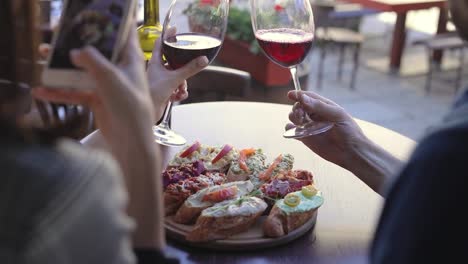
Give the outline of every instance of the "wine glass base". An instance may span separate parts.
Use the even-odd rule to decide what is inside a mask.
[[[323,133],[331,129],[334,125],[333,123],[323,122],[315,122],[314,121],[302,126],[298,126],[290,129],[286,131],[283,135],[283,137],[288,138],[302,138],[319,134]]]
[[[155,142],[156,142],[162,145],[171,146],[181,146],[186,144],[186,139],[173,131],[166,127],[158,126],[154,126],[153,129],[153,133],[155,136]]]

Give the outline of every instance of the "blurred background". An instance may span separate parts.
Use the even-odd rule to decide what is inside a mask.
[[[437,7],[409,11],[406,16],[406,38],[402,43],[401,66],[397,69],[389,68],[390,52],[395,30],[397,26],[397,12],[386,12],[351,2],[327,0],[311,0],[314,10],[317,32],[312,51],[300,69],[301,81],[305,89],[315,91],[333,100],[342,106],[355,117],[381,125],[416,140],[422,136],[427,128],[441,119],[457,95],[461,93],[468,82],[468,78],[462,79],[468,74],[468,69],[464,65],[465,43],[457,39],[449,15],[445,25],[451,36],[442,40],[436,40],[441,9]],[[245,18],[243,11],[248,12],[248,0],[231,0],[230,24],[227,34],[230,42],[225,41],[214,65],[236,68],[251,74],[249,91],[241,96],[227,96],[223,100],[255,101],[290,104],[286,97],[286,92],[293,88],[289,75],[276,72],[273,77],[264,76],[260,78],[257,73],[250,72],[248,65],[242,65],[229,59],[231,40],[236,40],[239,36],[237,30],[249,30],[249,17]],[[50,0],[50,22],[52,26],[58,23],[62,6],[62,0]],[[160,0],[160,19],[162,23],[170,4],[170,0]],[[440,63],[435,63],[431,57],[434,46],[443,50],[443,57]],[[143,0],[139,0],[138,20],[143,20]],[[346,31],[336,31],[335,35],[326,31],[329,27],[346,29]],[[262,56],[250,46],[250,50],[257,57]]]

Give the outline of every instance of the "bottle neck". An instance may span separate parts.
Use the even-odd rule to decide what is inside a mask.
[[[159,25],[159,0],[144,0],[144,25]]]

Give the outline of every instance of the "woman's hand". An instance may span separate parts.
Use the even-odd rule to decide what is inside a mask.
[[[190,62],[186,65],[176,70],[169,69],[169,67],[163,64],[161,50],[161,37],[155,43],[151,60],[149,62],[147,71],[151,94],[156,112],[156,116],[158,120],[169,100],[176,101],[180,101],[186,99],[188,95],[186,79],[196,74],[205,68],[209,63],[208,59],[204,56],[199,57]]]
[[[285,127],[288,129],[301,124],[304,110],[310,118],[315,121],[325,121],[334,123],[334,126],[327,132],[312,136],[299,139],[308,147],[323,158],[336,164],[343,167],[347,167],[347,163],[351,151],[365,139],[363,132],[351,116],[348,115],[342,107],[331,101],[312,92],[302,92],[290,91],[288,94],[289,99],[295,101],[293,108],[288,117],[294,124],[289,124]]]
[[[160,119],[162,113],[169,100],[176,102],[184,100],[188,97],[187,84],[186,80],[204,69],[208,64],[208,59],[203,56],[197,58],[186,65],[176,70],[171,70],[167,65],[163,65],[161,50],[161,40],[158,39],[153,50],[153,55],[151,60],[148,64],[147,73],[151,97],[155,111],[155,122]],[[89,105],[88,100],[88,92],[69,90],[63,91],[54,89],[47,91],[47,95],[40,89],[35,92],[45,100],[72,104],[80,104]],[[50,48],[50,44],[41,44],[39,48],[39,53],[42,58],[47,58]]]
[[[96,83],[96,90],[90,90],[55,89],[51,88],[38,88],[34,89],[33,94],[39,99],[60,103],[73,104],[80,104],[90,107],[95,115],[97,124],[106,139],[113,140],[114,135],[123,133],[128,130],[130,124],[141,126],[146,123],[145,127],[148,127],[151,131],[151,124],[155,119],[153,105],[150,99],[149,87],[144,69],[143,57],[136,38],[132,33],[127,43],[122,52],[119,64],[116,66],[111,63],[105,58],[93,47],[87,47],[80,50],[75,50],[71,52],[71,57],[72,61],[76,66],[85,70]],[[43,52],[47,52],[46,47],[42,47]]]
[[[129,197],[127,212],[137,222],[137,227],[133,237],[134,247],[164,249],[163,205],[161,197],[162,185],[160,178],[156,177],[162,170],[162,158],[159,154],[159,146],[154,143],[151,127],[156,121],[154,108],[144,67],[144,59],[137,39],[135,30],[131,30],[128,40],[122,51],[119,64],[115,66],[105,58],[95,49],[91,47],[73,51],[71,55],[72,62],[78,67],[86,71],[96,83],[96,90],[78,90],[46,88],[37,88],[32,93],[39,99],[60,103],[85,105],[91,108],[95,116],[97,124],[107,145],[122,169]]]
[[[312,92],[300,92],[290,91],[287,96],[292,100],[296,102],[289,116],[290,120],[295,124],[289,124],[285,127],[288,129],[301,124],[304,111],[313,121],[326,121],[334,123],[334,126],[326,132],[320,134],[298,139],[301,141],[314,152],[323,158],[344,168],[352,172],[372,189],[382,195],[382,187],[396,172],[403,163],[367,138],[361,129],[349,114],[347,114],[343,108],[331,101]]]

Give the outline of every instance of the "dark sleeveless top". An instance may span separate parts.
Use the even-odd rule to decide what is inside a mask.
[[[440,125],[433,127],[426,137],[419,143],[412,156],[393,185],[388,194],[376,233],[371,252],[371,263],[375,264],[438,263],[466,263],[468,259],[468,214],[464,211],[468,211],[468,92],[465,92],[455,104],[453,108]]]

